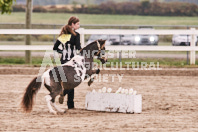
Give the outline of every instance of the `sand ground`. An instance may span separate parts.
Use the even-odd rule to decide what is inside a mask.
[[[121,83],[116,76],[113,83],[111,77],[108,77],[108,82],[94,82],[89,88],[86,82],[83,83],[75,89],[75,105],[76,109],[70,110],[67,110],[66,99],[66,96],[64,104],[58,104],[58,97],[56,100],[57,106],[68,111],[63,114],[54,115],[48,112],[48,110],[44,96],[49,93],[43,86],[36,96],[36,102],[31,113],[27,114],[22,112],[20,109],[20,102],[26,87],[36,74],[35,68],[22,68],[11,67],[9,68],[1,67],[0,71],[0,131],[152,131],[160,132],[163,131],[184,131],[182,132],[198,131],[198,82],[197,69],[184,69],[176,70],[178,69],[171,70],[169,69],[156,72],[157,71],[142,71],[126,72],[114,71],[114,73],[124,73]],[[107,112],[89,111],[85,110],[85,97],[86,93],[94,89],[97,90],[104,86],[112,88],[114,93],[121,85],[124,88],[132,88],[138,92],[138,94],[142,94],[143,100],[143,108],[141,114],[111,113]],[[112,73],[112,71],[105,71],[104,73]]]

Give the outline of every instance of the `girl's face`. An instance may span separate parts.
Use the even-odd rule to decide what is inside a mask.
[[[80,22],[75,23],[77,24],[72,23],[72,27],[75,31],[76,30],[80,28]]]

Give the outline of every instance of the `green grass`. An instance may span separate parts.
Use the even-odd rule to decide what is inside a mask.
[[[49,24],[66,24],[69,17],[72,16],[76,16],[80,18],[81,25],[82,24],[118,24],[137,25],[197,25],[198,23],[198,17],[184,17],[178,16],[180,17],[164,16],[144,16],[124,15],[113,15],[93,14],[85,14],[65,13],[33,13],[32,16],[32,23]],[[25,23],[25,13],[18,13],[14,12],[11,14],[6,14],[0,15],[0,23]]]
[[[0,64],[25,64],[25,57],[0,57]],[[40,65],[42,62],[43,58],[41,57],[32,57],[32,64],[36,65]]]
[[[186,60],[187,59],[183,59],[167,58],[159,58],[161,59],[155,58],[137,58],[133,59],[122,59],[119,63],[119,59],[109,59],[107,64],[106,65],[107,67],[111,67],[112,64],[115,69],[117,64],[119,67],[117,68],[120,68],[120,63],[121,63],[122,67],[126,68],[128,65],[130,69],[131,67],[132,69],[132,63],[136,68],[139,64],[139,67],[141,67],[141,64],[147,63],[147,68],[148,66],[154,64],[156,68],[158,64],[160,68],[161,67],[184,67],[188,66]],[[96,62],[99,62],[97,59]]]
[[[122,15],[107,15],[89,14],[85,14],[63,13],[33,13],[32,16],[32,23],[45,24],[66,24],[69,17],[72,16],[76,16],[80,18],[81,25],[82,24],[108,24],[129,25],[197,25],[198,23],[198,17],[184,17],[156,16],[144,16]],[[161,67],[162,66],[176,66],[181,67],[186,66],[186,59],[161,58],[159,59],[151,58],[153,59],[146,58],[144,59],[134,59],[134,61],[141,62],[141,61],[148,62],[159,62]],[[6,14],[0,15],[0,23],[25,23],[25,13],[17,13],[13,12],[12,14]],[[25,64],[25,62],[24,57],[0,57],[0,64]],[[7,44],[5,45],[10,45],[14,44],[19,45],[26,43],[23,41],[11,41],[7,42],[0,40],[0,44],[2,45]],[[41,42],[39,41],[32,41],[32,45],[49,45],[54,43],[51,41],[46,42],[46,41]],[[33,57],[32,60],[32,64],[40,65],[42,61],[42,58],[37,57]],[[171,42],[163,42],[159,41],[159,46],[171,46]],[[173,52],[171,53],[178,54],[186,54],[186,52]],[[155,52],[158,53],[166,54],[169,52]],[[113,62],[117,62],[120,60],[116,59],[118,60],[109,60]],[[138,52],[141,53],[152,53],[150,52]],[[122,59],[123,63],[127,60]]]
[[[156,67],[158,62],[159,66],[163,67],[166,66],[171,66],[169,67],[175,66],[184,67],[182,66],[187,65],[187,63],[185,59],[181,59],[167,58],[163,58],[157,59],[159,58],[137,58],[133,59],[122,59],[122,66],[125,67],[127,66],[127,63],[125,62],[131,63],[130,65],[129,63],[129,67],[132,67],[132,64],[133,61],[137,67],[138,63],[140,67],[142,62],[142,64],[145,63],[149,65],[153,63],[153,65],[154,63]],[[112,64],[113,62],[115,66],[116,62],[120,62],[119,61],[118,59],[111,59],[113,60],[109,60]]]

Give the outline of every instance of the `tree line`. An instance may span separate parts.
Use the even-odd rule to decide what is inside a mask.
[[[33,8],[33,12],[47,12],[66,13],[78,13],[97,14],[111,14],[130,15],[141,15],[160,16],[198,16],[198,5],[190,3],[176,2],[165,3],[157,2],[141,1],[143,2],[125,2],[117,3],[110,1],[111,2],[107,2],[97,5],[86,5],[75,6],[75,4],[71,10],[71,8],[67,8],[67,6],[59,8],[58,8],[54,5],[48,8],[41,6],[34,6]],[[25,11],[25,8],[21,5],[17,5],[13,6],[13,12],[21,11]]]

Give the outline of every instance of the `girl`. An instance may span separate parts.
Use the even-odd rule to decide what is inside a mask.
[[[81,49],[80,40],[80,34],[74,30],[80,29],[79,28],[80,26],[80,22],[78,18],[73,16],[68,20],[68,24],[67,24],[64,26],[62,28],[58,38],[55,43],[53,49],[54,50],[58,51],[57,52],[62,54],[61,59],[61,64],[63,64],[70,60],[73,56],[74,57],[76,50],[80,50]],[[64,100],[64,97],[67,93],[68,95],[68,99],[67,101],[68,109],[70,109],[74,108],[74,89],[70,90],[64,90],[59,99],[59,103],[62,104]],[[61,44],[62,45],[62,49],[59,49],[59,45]]]

